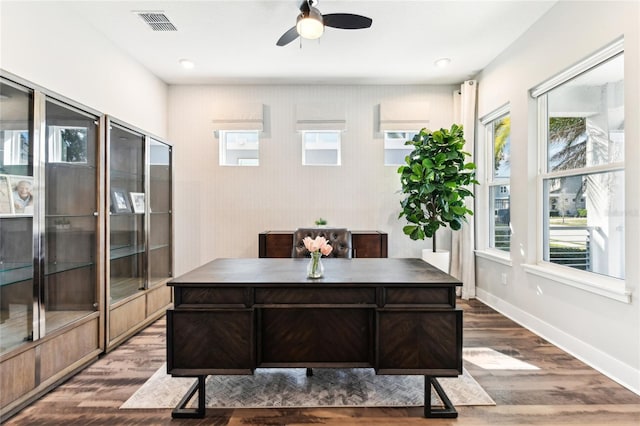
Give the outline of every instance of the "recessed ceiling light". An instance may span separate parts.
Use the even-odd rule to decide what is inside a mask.
[[[449,58],[440,58],[434,62],[434,65],[439,68],[443,68],[448,66],[451,62],[451,59]]]
[[[179,63],[183,68],[187,69],[191,69],[195,67],[195,63],[190,60],[186,59],[181,59],[180,58]]]

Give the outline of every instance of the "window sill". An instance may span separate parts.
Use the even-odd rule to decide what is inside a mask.
[[[511,267],[512,265],[512,261],[508,253],[503,251],[490,249],[484,250],[475,250],[475,255],[482,258],[486,259]]]
[[[523,268],[527,273],[552,280],[556,282],[625,303],[631,303],[631,293],[625,289],[625,281],[618,279],[604,276],[589,272],[580,271],[547,263],[539,264],[523,264]]]

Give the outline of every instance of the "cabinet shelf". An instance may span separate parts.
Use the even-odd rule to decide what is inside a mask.
[[[51,275],[77,269],[86,267],[90,267],[94,265],[94,262],[57,262],[53,263],[47,263],[45,266],[45,275]]]
[[[12,262],[8,263],[4,263],[0,264],[0,286],[8,285],[26,281],[33,278],[33,267],[31,263],[21,262]]]
[[[156,244],[149,247],[150,251],[152,251],[156,250],[170,247],[171,246],[167,243],[165,244]]]
[[[144,244],[139,246],[112,246],[110,252],[110,260],[113,260],[144,253],[145,249]]]
[[[127,180],[138,181],[143,182],[143,176],[141,173],[123,170],[111,169],[110,172],[110,176],[112,180]]]
[[[71,219],[76,218],[86,218],[90,217],[91,218],[95,217],[95,212],[90,212],[92,213],[76,214],[78,213],[70,214],[63,214],[59,213],[53,214],[47,214],[46,213],[45,218],[49,219],[50,218],[54,219],[57,218],[67,218]]]

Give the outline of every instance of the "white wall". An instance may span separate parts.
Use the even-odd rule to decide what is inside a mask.
[[[635,165],[640,161],[639,105],[640,101],[639,68],[640,46],[639,42],[640,2],[560,2],[508,49],[478,75],[478,112],[481,117],[510,101],[511,107],[511,142],[512,146],[511,217],[513,230],[511,256],[512,267],[484,258],[477,259],[477,281],[479,298],[604,372],[636,392],[640,394],[640,304],[638,298],[640,275],[640,200],[637,189],[640,182],[640,173]],[[623,35],[625,39],[625,77],[626,203],[625,207],[626,259],[626,288],[633,293],[630,303],[621,302],[526,273],[523,264],[536,262],[536,239],[541,230],[535,226],[538,208],[536,202],[537,143],[535,138],[536,103],[528,94],[528,90],[598,50]],[[507,286],[500,283],[503,272],[508,276]]]
[[[132,58],[118,49],[109,41],[81,19],[76,19],[51,2],[33,2],[29,1],[13,2],[2,1],[0,8],[0,68],[19,77],[88,107],[113,116],[154,135],[165,138],[167,133],[167,85],[152,74]]]
[[[399,198],[400,181],[396,166],[383,166],[383,135],[378,132],[378,106],[383,101],[428,101],[430,105],[430,128],[450,127],[453,119],[453,86],[171,86],[169,90],[169,139],[175,144],[176,174],[175,214],[178,219],[175,230],[176,272],[182,273],[216,257],[258,257],[258,233],[267,230],[292,230],[298,227],[311,226],[318,217],[326,218],[330,226],[341,226],[356,230],[379,230],[389,233],[389,257],[420,257],[421,248],[431,246],[429,241],[413,242],[401,232],[405,222],[397,220],[400,209]],[[212,113],[216,104],[231,104],[235,102],[263,103],[265,107],[264,128],[260,141],[260,167],[218,166],[218,140],[214,137]],[[301,136],[294,130],[296,103],[324,102],[345,105],[347,131],[342,134],[342,166],[301,166]],[[438,246],[446,246],[448,240],[445,233],[438,241]]]

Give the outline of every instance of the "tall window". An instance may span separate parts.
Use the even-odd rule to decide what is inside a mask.
[[[511,236],[510,221],[510,176],[511,172],[510,153],[510,133],[511,123],[507,105],[483,118],[481,122],[485,127],[486,135],[485,140],[487,145],[486,150],[487,159],[486,186],[488,190],[488,206],[489,230],[488,247],[508,252],[510,251],[510,240]]]
[[[567,75],[547,90],[539,90],[538,101],[540,119],[541,175],[543,222],[542,259],[552,263],[621,279],[625,277],[624,164],[624,56],[620,42],[615,49],[608,48],[607,54],[599,53],[594,59],[585,61],[581,70]]]
[[[302,165],[341,165],[341,132],[338,130],[332,130],[330,131],[302,131]]]
[[[405,142],[413,139],[413,137],[418,133],[414,131],[384,131],[384,165],[405,165],[405,157],[411,153],[413,149],[413,145],[405,145]]]
[[[221,130],[219,133],[219,165],[242,166],[255,166],[259,165],[259,131],[225,131]]]

